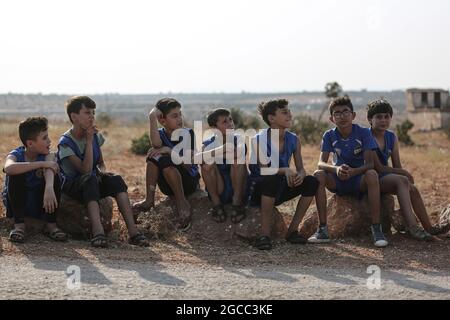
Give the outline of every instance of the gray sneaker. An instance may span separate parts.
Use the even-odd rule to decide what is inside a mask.
[[[319,226],[319,227],[314,235],[309,238],[308,241],[310,243],[326,243],[330,242],[330,239],[328,233],[328,229],[326,225],[324,226]]]
[[[374,224],[371,226],[371,230],[373,237],[374,241],[374,245],[377,247],[386,247],[388,244],[388,242],[385,237],[382,231],[382,227],[381,224]]]

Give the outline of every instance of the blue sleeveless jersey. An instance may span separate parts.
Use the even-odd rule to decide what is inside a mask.
[[[298,139],[296,135],[292,132],[286,131],[284,139],[284,148],[282,152],[278,151],[279,157],[279,168],[284,168],[289,167],[289,163],[292,157],[295,152],[297,147]],[[267,150],[266,154],[269,158],[272,153],[271,144],[271,140],[270,138],[271,128],[260,131],[255,137],[258,145],[262,143],[266,142]],[[261,176],[261,168],[259,164],[250,164],[249,166],[251,178],[257,178]],[[253,152],[257,152],[256,150],[252,150]]]
[[[35,208],[35,201],[32,200],[36,198],[34,195],[34,192],[37,187],[44,182],[44,178],[43,171],[40,169],[25,173],[25,182],[27,189],[28,196],[27,197],[27,202],[26,209],[31,212],[27,212],[32,216],[35,216],[35,211],[41,208]],[[6,175],[4,187],[2,192],[3,202],[6,208],[7,213],[7,217],[11,218],[13,214],[10,208],[8,198],[9,177],[10,176]],[[8,155],[13,155],[16,159],[17,162],[25,162],[25,147],[21,146],[11,151]],[[45,161],[46,155],[39,155],[35,161]]]
[[[388,161],[391,156],[394,147],[395,141],[395,135],[392,131],[388,130],[386,130],[384,135],[385,145],[384,150],[382,150],[377,146],[376,152],[378,157],[380,161],[384,166],[388,166]],[[371,132],[372,134],[372,129]]]
[[[164,128],[160,128],[158,131],[163,145],[172,149],[178,144],[183,141],[183,136],[180,136],[180,140],[178,141],[172,141],[166,132]],[[190,164],[189,174],[193,177],[195,177],[199,175],[199,170],[198,165],[194,164]],[[191,139],[191,148],[193,151],[194,147],[195,139],[194,132],[192,129],[188,128],[183,128],[183,130],[187,130],[189,132]],[[183,156],[183,150],[182,149],[179,156]]]
[[[61,163],[62,159],[60,159],[59,152],[61,146],[68,146],[82,162],[84,159],[84,153],[82,154],[78,146],[72,138],[65,134],[59,139],[58,147],[57,160],[61,170],[60,172],[63,179],[63,183],[66,181],[70,181],[75,179],[82,175],[78,172],[74,175],[69,175],[63,171]],[[93,167],[91,175],[96,175],[96,168],[99,163],[100,159],[101,149],[100,151],[99,141],[96,133],[93,138]]]

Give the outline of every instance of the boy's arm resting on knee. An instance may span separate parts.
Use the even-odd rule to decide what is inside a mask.
[[[330,173],[336,173],[337,175],[337,168],[339,167],[332,165],[328,164],[329,157],[330,153],[328,152],[321,152],[320,155],[318,164],[318,168],[319,170],[323,170]]]
[[[16,157],[12,155],[8,155],[6,159],[5,165],[3,171],[8,175],[17,175],[27,173],[27,172],[42,168],[51,168],[53,164],[49,161],[45,161],[23,162],[17,162],[17,158]]]
[[[356,168],[350,168],[349,171],[349,176],[351,177],[359,175],[364,173],[369,170],[374,169],[374,165],[373,152],[372,150],[365,150],[364,153],[364,160],[365,164],[363,166]]]
[[[82,174],[86,174],[92,172],[92,161],[91,159],[90,164],[85,161],[81,161],[76,155],[72,155],[68,157],[67,157],[70,163],[76,171]]]

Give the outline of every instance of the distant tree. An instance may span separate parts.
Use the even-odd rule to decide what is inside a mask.
[[[320,122],[323,116],[323,115],[327,110],[329,104],[329,100],[339,97],[342,94],[343,90],[341,86],[338,82],[330,82],[325,85],[325,95],[328,99],[327,104],[326,102],[319,116],[318,121]]]
[[[398,140],[406,145],[414,145],[414,143],[408,133],[413,127],[414,125],[411,121],[407,120],[406,120],[396,126],[396,128]]]
[[[231,108],[230,112],[236,129],[260,129],[263,125],[262,121],[259,117],[254,115],[250,115],[243,111],[237,108]]]

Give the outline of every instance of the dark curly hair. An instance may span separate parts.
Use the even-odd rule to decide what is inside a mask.
[[[345,96],[332,99],[329,105],[329,109],[330,115],[332,115],[335,108],[339,106],[346,106],[350,108],[352,112],[354,111],[352,103],[350,98],[346,95]]]
[[[257,108],[258,112],[262,117],[265,123],[267,123],[270,127],[270,124],[268,118],[269,115],[275,115],[277,109],[281,109],[287,107],[289,103],[288,100],[284,99],[277,99],[275,100],[270,100],[266,102],[262,102],[259,104]]]
[[[390,114],[391,118],[393,115],[393,109],[392,107],[386,99],[380,98],[381,99],[374,100],[368,103],[367,110],[367,117],[369,120],[372,119],[374,115],[381,113],[386,113]]]
[[[35,140],[40,133],[44,131],[48,130],[48,122],[47,118],[43,117],[30,117],[23,121],[19,123],[19,136],[22,143],[26,148],[26,140]]]

